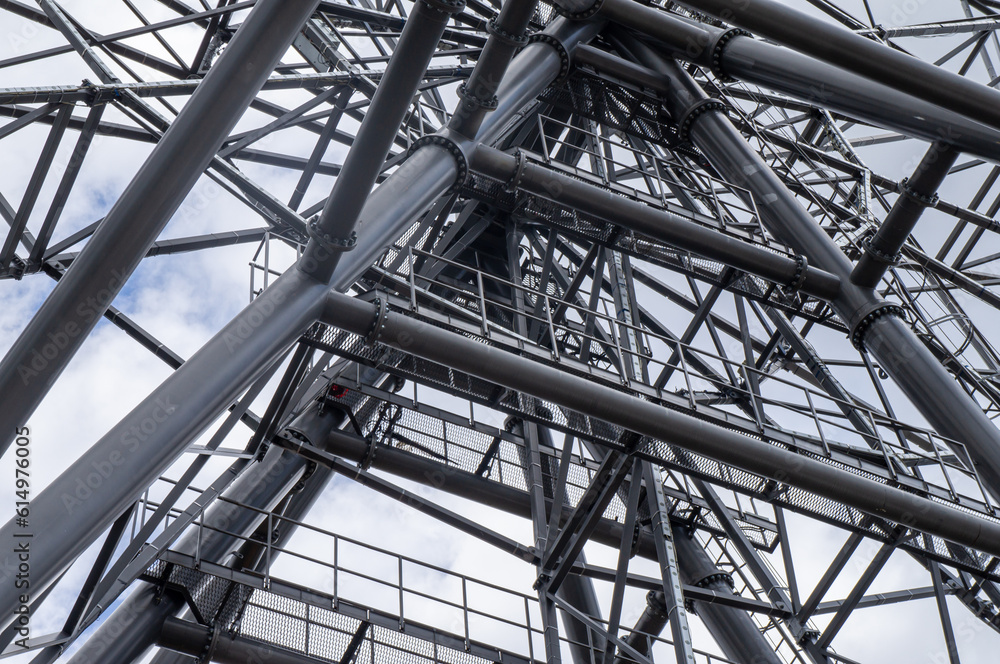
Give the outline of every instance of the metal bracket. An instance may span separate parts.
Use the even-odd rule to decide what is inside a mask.
[[[678,138],[682,143],[689,142],[689,133],[694,124],[697,119],[706,113],[716,111],[724,113],[727,109],[727,105],[722,101],[715,99],[703,99],[690,107],[683,115],[678,123]]]
[[[893,315],[903,319],[905,316],[905,310],[900,306],[888,303],[884,303],[871,311],[860,320],[853,328],[850,336],[852,343],[859,351],[864,349],[864,339],[867,332],[870,327],[875,321],[884,316]]]
[[[446,195],[454,194],[462,188],[466,181],[469,173],[469,165],[468,160],[462,150],[456,142],[445,136],[435,134],[422,137],[413,142],[408,151],[408,157],[421,147],[428,145],[434,145],[444,148],[452,155],[455,160],[457,168],[457,173],[456,180],[446,193]]]

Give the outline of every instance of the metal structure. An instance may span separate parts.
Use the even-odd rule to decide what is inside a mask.
[[[8,227],[0,253],[0,285],[10,294],[48,277],[56,282],[0,363],[0,442],[8,460],[21,458],[17,436],[103,317],[170,367],[169,377],[29,501],[0,531],[0,659],[36,662],[445,662],[457,664],[837,663],[920,657],[901,642],[869,650],[843,635],[861,622],[892,630],[890,606],[921,606],[914,628],[938,649],[929,662],[985,661],[1000,640],[1000,353],[994,348],[1000,242],[999,15],[987,0],[889,3],[818,0],[694,0],[641,3],[630,0],[350,0],[110,0],[106,3],[0,0],[0,22],[59,40],[0,60],[0,148],[32,146],[21,188],[0,184],[0,213]],[[250,303],[186,360],[114,303],[144,262],[236,246],[252,254]],[[510,563],[469,575],[344,534],[318,504],[349,482],[505,553]],[[68,221],[94,154],[141,145],[141,165],[100,220]],[[204,212],[204,234],[161,237],[200,181],[239,205],[238,230],[215,232]],[[90,72],[83,84],[9,85],[65,60]],[[524,541],[468,511],[475,502],[531,523]],[[902,587],[879,586],[894,565],[907,568]],[[836,541],[839,548],[817,556],[809,540]],[[37,630],[42,615],[57,616],[61,628]]]

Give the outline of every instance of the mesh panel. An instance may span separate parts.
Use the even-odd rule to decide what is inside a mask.
[[[606,445],[615,446],[625,432],[623,428],[508,389],[478,378],[379,344],[367,346],[359,336],[317,324],[307,334],[305,341],[322,349],[389,372],[542,425]],[[643,454],[662,467],[676,470],[729,487],[737,491],[851,530],[856,530],[884,541],[889,535],[890,527],[883,522],[874,520],[856,509],[796,488],[784,487],[776,494],[777,485],[772,481],[657,440],[643,438],[640,448]],[[902,545],[951,564],[982,573],[987,571],[987,558],[958,560],[943,546],[926,546],[921,538],[909,540]],[[883,484],[891,481],[816,455],[817,460],[838,465],[842,470],[863,475]],[[727,426],[744,434],[787,448],[783,443],[763,438],[756,432]],[[683,410],[686,414],[718,423],[694,411]],[[660,402],[664,407],[682,411],[668,402]],[[624,386],[609,386],[624,392],[632,392]],[[977,512],[979,518],[996,519]],[[484,343],[489,341],[464,333]],[[1000,579],[991,569],[989,575]],[[560,366],[563,370],[573,372],[570,368]]]

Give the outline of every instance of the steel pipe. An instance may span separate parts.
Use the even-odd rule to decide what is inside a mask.
[[[324,284],[329,281],[343,253],[353,248],[356,241],[355,227],[408,109],[412,104],[420,82],[452,15],[464,9],[464,0],[418,0],[406,22],[389,64],[378,86],[331,193],[318,220],[309,225],[311,240],[296,267]]]
[[[896,316],[889,303],[880,299],[872,289],[859,287],[850,281],[853,264],[777,176],[752,149],[722,110],[705,107],[708,97],[698,84],[673,60],[664,59],[640,42],[625,36],[618,42],[641,62],[669,76],[673,84],[665,100],[673,116],[682,118],[698,106],[703,107],[690,123],[690,138],[725,180],[751,192],[758,203],[762,223],[782,241],[808,257],[811,264],[841,277],[841,291],[830,304],[850,330],[855,345],[869,350],[913,404],[939,433],[966,446],[984,485],[995,495],[1000,495],[1000,432],[975,401],[968,396],[906,324]]]
[[[315,664],[317,660],[309,656],[222,631],[215,634],[212,629],[199,624],[171,617],[165,620],[157,639],[157,645],[184,655],[197,658],[202,662],[216,662],[220,664],[246,664],[250,662],[268,662],[268,664]]]
[[[619,196],[608,190],[486,146],[478,145],[472,153],[471,165],[473,169],[503,182],[517,182],[518,188],[546,199],[585,211],[612,224],[616,224],[674,246],[726,264],[785,286],[794,286],[813,296],[829,300],[836,297],[840,288],[840,279],[832,274],[808,266],[799,259],[790,258],[700,225],[679,215]]]
[[[190,442],[278,356],[316,320],[328,288],[346,289],[356,281],[417,216],[454,183],[458,168],[450,152],[438,146],[428,146],[411,155],[369,198],[357,226],[363,233],[357,247],[342,259],[330,285],[320,283],[296,269],[287,271],[58,478],[36,497],[31,508],[35,519],[50,526],[33,539],[32,578],[35,587],[44,588],[137,498],[144,489],[185,451]],[[490,141],[560,72],[560,52],[548,43],[537,43],[525,48],[514,61],[498,93],[500,100],[497,111],[486,117],[479,135]],[[13,615],[18,598],[9,574],[17,563],[11,544],[0,559],[0,614]],[[556,21],[545,31],[569,49],[597,34],[598,25]],[[12,543],[15,526],[12,518],[0,531],[0,542]],[[76,506],[76,491],[87,497]],[[112,468],[107,478],[98,470]]]
[[[604,0],[599,15],[656,40],[658,49],[666,55],[710,69],[718,75],[732,77],[880,127],[931,142],[940,141],[959,147],[962,152],[1000,163],[1000,131],[912,95],[906,90],[895,90],[881,83],[801,53],[760,41],[732,31],[700,23],[629,0]],[[577,60],[629,81],[663,93],[669,84],[662,74],[644,67],[627,68],[620,59],[589,49]]]
[[[467,138],[475,138],[486,114],[491,111],[498,100],[496,95],[497,89],[517,49],[528,43],[527,30],[538,0],[506,0],[497,16],[488,23],[490,35],[467,82],[459,88],[460,103],[449,122],[449,129]]]
[[[373,334],[376,341],[469,374],[652,437],[782,483],[786,483],[872,514],[983,551],[1000,555],[1000,523],[990,521],[874,481],[750,437],[665,408],[554,368],[514,355],[460,335],[396,313],[380,316],[378,306],[338,293],[329,293],[323,321],[359,335]]]
[[[775,0],[682,0],[679,4],[748,30],[773,41],[929,102],[995,128],[1000,128],[1000,92],[918,59],[879,42],[856,34],[822,19],[804,13]]]
[[[898,254],[927,207],[933,205],[937,191],[961,154],[949,145],[935,142],[928,151],[912,177],[903,183],[903,190],[874,236],[865,243],[865,252],[855,266],[850,276],[852,282],[861,287],[870,288],[876,287],[887,269],[898,262]]]
[[[23,426],[76,353],[212,159],[263,84],[295,34],[318,6],[318,0],[263,0],[256,4],[227,48],[151,153],[148,159],[71,266],[0,363],[0,453],[7,449],[17,428]]]

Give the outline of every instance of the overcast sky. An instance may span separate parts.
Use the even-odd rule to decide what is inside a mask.
[[[164,379],[171,371],[112,325],[101,322],[30,421],[35,496]],[[256,244],[145,260],[114,304],[184,358],[189,357],[248,302],[250,267]],[[533,568],[342,478],[336,478],[323,495],[311,518],[317,526],[531,595]],[[943,643],[932,599],[856,612],[836,640],[838,651],[857,661],[945,662]],[[149,154],[149,146],[104,137],[95,142],[56,232],[54,243],[104,216]],[[161,236],[169,238],[261,226],[262,220],[204,176]],[[847,534],[817,525],[803,517],[789,515],[801,593],[807,596]],[[0,193],[17,208],[48,128],[30,126],[0,141]],[[52,289],[52,280],[38,274],[19,282],[0,281],[0,352],[5,352]],[[75,84],[95,77],[78,56],[72,54],[0,70],[0,88]],[[888,27],[964,17],[960,0],[871,0],[876,22]],[[65,44],[60,34],[0,11],[0,61]],[[949,599],[964,662],[992,662],[1000,644],[1000,635],[986,629],[959,602]],[[138,25],[120,0],[63,0],[62,6],[94,31],[106,34]],[[34,635],[57,631],[96,551],[92,547],[33,621]],[[909,175],[926,146],[912,140],[894,146],[859,149],[866,163],[877,173],[896,179]],[[929,575],[906,555],[895,554],[869,593],[930,585]],[[522,542],[531,542],[530,524],[487,508],[449,498],[448,505]],[[239,164],[245,173],[287,201],[299,173],[251,164]],[[37,231],[77,137],[72,131],[62,143],[54,172],[47,180],[28,229]],[[941,198],[965,205],[986,174],[983,165],[948,181]],[[866,541],[826,598],[844,597],[879,546]],[[307,157],[316,136],[293,128],[259,147]],[[311,568],[283,559],[275,566],[277,576],[327,589],[328,580]],[[967,38],[959,37],[899,41],[906,49],[932,60]],[[188,59],[200,43],[199,30],[183,26],[165,33],[178,52]],[[949,221],[931,212],[918,232],[931,245],[952,227]],[[630,590],[622,623],[632,625],[644,607],[643,593]],[[327,194],[333,180],[316,176],[303,207],[313,204]],[[151,21],[175,15],[154,0],[135,0]],[[329,542],[302,533],[293,546],[329,554]],[[616,553],[595,545],[587,550],[592,563],[614,567]],[[283,270],[295,256],[275,242],[271,267]],[[286,92],[272,98],[290,108],[310,98],[306,92]],[[10,455],[0,459],[0,486],[7,487],[14,473]],[[714,652],[718,651],[695,618],[696,646]],[[457,633],[462,625],[443,613],[425,618]],[[199,480],[215,477],[230,461],[220,458],[210,462]],[[251,433],[241,425],[225,445],[241,449]],[[385,559],[358,555],[357,564],[384,571]],[[997,329],[997,312],[979,310],[987,333]],[[262,115],[249,111],[237,131],[267,122]],[[865,17],[862,1],[842,0],[838,3],[856,16]],[[149,37],[133,43],[165,58],[164,50]],[[441,583],[442,576],[414,571],[412,582]],[[636,559],[633,570],[655,575],[655,565]],[[136,67],[145,80],[164,80],[165,75]],[[121,113],[109,108],[105,121],[129,122]],[[608,606],[611,588],[597,584],[603,606]],[[988,80],[984,65],[977,63],[970,75]],[[343,152],[334,146],[325,159],[340,163]],[[262,413],[273,386],[253,406]],[[992,237],[979,252],[1000,251]],[[13,503],[13,496],[0,490],[0,505]],[[869,135],[879,131],[861,127],[849,135]],[[497,645],[516,637],[496,632]],[[424,495],[435,495],[430,488],[410,486]],[[830,344],[849,345],[829,334]],[[861,386],[860,391],[875,401],[874,393]],[[181,106],[184,98],[171,98],[170,103]],[[821,629],[830,617],[816,619]],[[828,338],[820,331],[813,343]],[[167,473],[179,477],[181,466]]]

